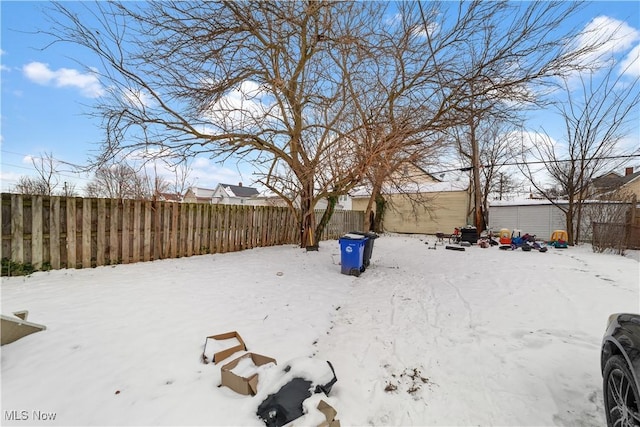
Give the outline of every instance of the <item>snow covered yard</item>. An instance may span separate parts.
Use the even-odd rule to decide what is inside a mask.
[[[427,249],[435,239],[430,236],[385,235],[375,241],[371,266],[358,278],[340,274],[338,241],[321,242],[320,251],[307,253],[295,246],[264,248],[240,252],[82,270],[61,270],[1,280],[2,314],[28,309],[30,321],[45,324],[48,329],[2,347],[2,425],[264,425],[254,412],[265,396],[260,390],[276,379],[278,369],[267,370],[260,378],[258,396],[242,396],[220,385],[220,366],[242,354],[238,353],[218,365],[201,363],[205,336],[238,330],[250,351],[275,358],[281,368],[290,359],[310,356],[333,362],[338,380],[326,401],[332,404],[342,425],[415,425],[604,426],[599,355],[600,343],[608,315],[615,312],[638,312],[640,271],[637,258],[592,253],[588,246],[539,253],[472,247],[463,252]],[[38,414],[54,414],[55,419],[37,421]],[[312,414],[295,425],[313,423]]]

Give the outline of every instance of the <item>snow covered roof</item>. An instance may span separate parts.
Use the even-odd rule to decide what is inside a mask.
[[[514,206],[537,205],[548,205],[552,204],[549,200],[545,199],[538,199],[520,198],[522,199],[504,200],[495,200],[490,202],[490,206]],[[556,203],[561,204],[568,204],[568,200],[557,200]]]
[[[550,205],[553,203],[546,199],[516,199],[512,200],[495,200],[490,202],[490,207],[507,206],[519,206],[542,205]],[[603,204],[607,203],[614,204],[620,203],[627,204],[630,202],[624,201],[615,201],[593,200],[585,200],[581,203],[588,204]],[[553,202],[559,205],[568,205],[570,201],[566,200],[560,199]]]
[[[218,185],[223,188],[226,193],[231,197],[253,197],[259,195],[258,190],[252,187],[246,187],[242,185],[233,185],[221,183]]]
[[[405,194],[428,193],[447,192],[466,191],[468,188],[468,183],[456,181],[450,182],[440,182],[418,183],[409,183],[404,185],[400,188],[396,186],[384,186],[382,193],[385,194]],[[367,187],[360,187],[350,192],[350,196],[355,198],[362,197],[367,197],[371,194],[371,189]]]
[[[190,187],[191,192],[193,193],[195,197],[200,198],[211,198],[213,194],[214,190],[212,189],[205,188],[199,187]]]

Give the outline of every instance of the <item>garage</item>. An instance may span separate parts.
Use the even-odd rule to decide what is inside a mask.
[[[561,209],[545,200],[533,200],[505,201],[495,201],[490,204],[489,213],[489,225],[492,230],[496,232],[503,228],[512,230],[518,229],[525,233],[537,236],[542,239],[548,239],[554,230],[566,228],[565,216]]]

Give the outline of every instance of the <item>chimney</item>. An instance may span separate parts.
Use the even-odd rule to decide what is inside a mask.
[[[242,182],[239,182],[238,185],[240,187],[244,186],[243,185]]]
[[[628,167],[626,168],[625,169],[625,176],[626,176],[630,175],[634,173],[634,167]]]

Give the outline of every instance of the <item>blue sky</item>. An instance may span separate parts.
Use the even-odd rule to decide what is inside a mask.
[[[36,174],[31,159],[50,152],[60,163],[61,179],[74,183],[79,191],[88,182],[89,176],[75,173],[65,163],[83,165],[95,153],[102,136],[98,121],[85,116],[91,104],[102,91],[100,84],[92,75],[85,73],[77,61],[86,62],[85,54],[72,45],[54,45],[44,49],[50,39],[35,33],[37,29],[49,28],[43,12],[48,2],[15,2],[2,0],[0,4],[1,24],[0,54],[1,84],[0,124],[2,192],[12,187],[20,176]],[[625,24],[626,32],[623,39],[613,47],[622,62],[640,52],[640,1],[607,2],[591,2],[578,18],[581,22],[573,21],[566,24],[584,26],[590,22],[605,26]],[[251,172],[247,168],[241,171],[233,164],[220,165],[205,157],[194,159],[189,180],[194,185],[212,188],[219,183],[251,183]],[[637,127],[630,136],[629,143],[638,145],[640,131]],[[547,121],[549,117],[541,112],[534,117]],[[546,123],[551,132],[561,127]],[[636,60],[635,72],[640,74],[640,65]]]

